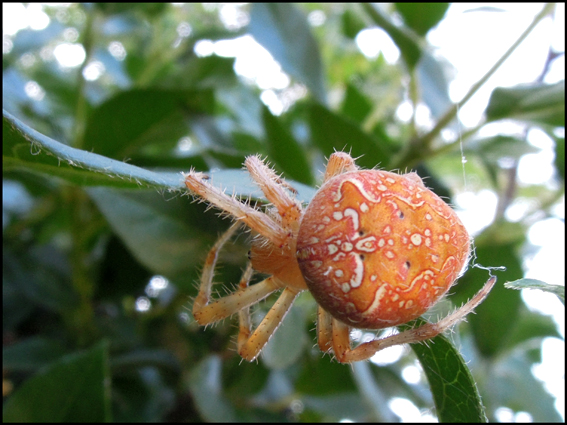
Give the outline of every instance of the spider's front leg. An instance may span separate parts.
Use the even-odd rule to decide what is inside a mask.
[[[342,363],[347,363],[369,359],[377,352],[386,348],[397,345],[416,343],[430,339],[440,334],[462,320],[476,308],[486,297],[496,282],[496,277],[491,277],[477,294],[470,300],[460,308],[437,323],[429,323],[413,329],[407,330],[392,336],[363,343],[353,349],[351,348],[350,339],[350,327],[336,319],[332,318],[332,325],[327,321],[323,321],[325,329],[319,330],[319,345],[325,347],[332,345],[333,350],[338,361]],[[332,334],[332,341],[328,340],[328,334]],[[320,322],[318,327],[322,327]],[[326,313],[329,319],[331,317]]]
[[[188,189],[201,197],[203,201],[209,202],[218,208],[228,213],[237,219],[242,221],[255,231],[267,238],[276,246],[281,246],[287,238],[287,232],[269,216],[254,208],[240,202],[236,199],[227,195],[221,190],[215,187],[208,182],[208,177],[203,173],[192,171],[185,175],[185,183]]]

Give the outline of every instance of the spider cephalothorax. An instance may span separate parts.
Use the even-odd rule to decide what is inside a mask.
[[[475,297],[458,310],[435,324],[428,324],[386,338],[373,340],[351,349],[349,333],[351,327],[366,329],[380,329],[405,323],[422,315],[445,294],[465,267],[469,256],[469,235],[454,211],[436,195],[426,188],[416,173],[401,175],[378,170],[359,170],[349,154],[338,152],[330,156],[323,183],[305,211],[293,194],[294,190],[256,156],[248,157],[244,165],[274,207],[265,213],[226,195],[207,181],[203,173],[191,172],[186,176],[186,185],[194,193],[234,217],[237,221],[217,242],[209,252],[201,278],[200,290],[193,307],[193,314],[198,324],[205,325],[220,320],[238,312],[240,319],[238,350],[242,357],[250,361],[256,358],[291,306],[296,296],[303,290],[309,290],[319,305],[318,318],[318,342],[322,352],[333,351],[339,362],[351,362],[367,359],[379,350],[393,345],[418,342],[434,337],[470,313],[486,296],[496,281],[493,277]],[[218,251],[236,230],[242,221],[257,234],[252,244],[249,263],[238,290],[232,294],[211,302],[211,287]],[[283,293],[252,334],[248,308],[281,288]],[[255,285],[248,285],[254,270],[270,276]]]

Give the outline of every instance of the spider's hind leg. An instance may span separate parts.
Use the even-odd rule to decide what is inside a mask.
[[[438,335],[465,318],[469,314],[484,300],[496,282],[496,277],[491,277],[474,297],[458,309],[436,323],[427,323],[416,328],[407,330],[391,336],[363,343],[354,348],[350,347],[350,328],[345,324],[333,318],[332,321],[332,340],[333,350],[338,361],[342,363],[349,363],[368,359],[381,350],[396,345],[417,343],[428,340]]]
[[[235,222],[225,233],[220,236],[209,252],[205,262],[200,281],[199,293],[195,299],[193,306],[193,315],[196,321],[201,325],[206,325],[221,320],[250,306],[260,301],[279,288],[273,281],[269,279],[249,287],[247,283],[232,294],[211,302],[211,292],[213,283],[214,269],[218,258],[218,254],[223,245],[227,242],[240,226],[241,222]]]

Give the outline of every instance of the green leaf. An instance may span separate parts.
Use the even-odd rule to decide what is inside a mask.
[[[489,164],[492,169],[504,159],[510,159],[519,160],[522,156],[526,154],[539,152],[539,149],[528,143],[526,139],[510,136],[503,136],[499,135],[486,138],[478,139],[468,143],[464,153],[474,152],[480,155],[486,164]]]
[[[110,422],[111,418],[110,403],[110,377],[108,363],[108,349],[107,344],[103,342],[89,350],[65,356],[42,372],[27,380],[5,403],[3,409],[3,421],[10,422]]]
[[[317,354],[303,358],[301,364],[302,368],[295,385],[296,390],[300,393],[313,396],[337,394],[338,393],[354,393],[356,388],[349,370],[345,365],[331,361],[330,356],[324,356],[318,351]]]
[[[374,23],[386,31],[400,50],[403,58],[409,70],[413,70],[419,61],[422,52],[415,35],[403,27],[399,27],[394,24],[389,17],[382,13],[379,6],[374,4],[364,3],[361,5]]]
[[[413,29],[418,34],[421,36],[425,36],[429,30],[436,26],[444,17],[450,3],[395,3],[395,8],[402,16],[406,25]]]
[[[527,308],[522,308],[517,319],[517,324],[513,329],[510,335],[507,336],[505,348],[510,351],[518,346],[526,347],[525,342],[535,339],[540,339],[547,337],[551,337],[562,338],[557,328],[557,325],[551,316],[546,316],[529,311]],[[537,350],[539,355],[540,352],[539,347]],[[533,347],[533,343],[528,346]],[[541,362],[541,358],[537,361]]]
[[[306,153],[290,133],[277,118],[272,115],[265,105],[262,110],[263,120],[267,138],[267,142],[269,154],[269,158],[274,161],[275,165],[283,172],[285,176],[295,180],[309,185],[313,184],[313,176],[311,172],[311,166],[306,158]]]
[[[336,151],[346,150],[355,158],[359,157],[356,162],[361,167],[370,169],[377,166],[386,167],[390,161],[390,157],[386,145],[377,140],[372,136],[362,131],[360,127],[354,123],[318,104],[311,104],[309,114],[309,123],[311,130],[311,136],[315,145],[317,145],[324,155],[328,157]]]
[[[348,83],[346,87],[345,97],[341,109],[341,114],[348,118],[359,124],[362,124],[367,115],[372,111],[373,105],[358,89],[355,85]]]
[[[187,385],[194,399],[194,402],[202,418],[210,422],[236,422],[236,412],[228,399],[224,396],[221,375],[222,366],[220,358],[215,355],[210,355],[205,358],[193,368],[188,377]]]
[[[180,173],[158,173],[147,170],[93,153],[73,148],[52,139],[36,131],[4,110],[3,123],[3,171],[22,171],[35,173],[41,176],[47,175],[61,178],[68,182],[82,186],[106,186],[124,188],[137,188],[141,186],[163,188],[180,190],[184,188],[183,179]]]
[[[539,83],[519,86],[508,88],[497,88],[493,92],[486,110],[487,121],[492,121],[503,119],[514,119],[538,125],[565,126],[565,83],[564,80],[554,84],[547,84]]]
[[[58,142],[32,129],[4,110],[4,122],[3,165],[5,171],[30,171],[57,177],[81,186],[104,186],[125,189],[155,188],[186,192],[186,187],[181,173],[163,172],[155,172],[89,152],[73,148]],[[221,170],[210,174],[215,183],[232,193],[247,197],[263,198],[261,191],[252,182],[245,170]],[[316,192],[313,188],[296,182],[289,181],[298,191],[298,199],[308,202]]]
[[[136,369],[147,366],[155,366],[164,369],[168,369],[175,373],[179,373],[180,366],[177,358],[175,358],[171,352],[165,349],[139,348],[128,352],[113,356],[110,363],[111,370],[120,370],[123,374],[125,368],[129,368]]]
[[[422,99],[430,109],[434,118],[441,118],[453,104],[449,96],[448,90],[449,82],[446,76],[445,68],[433,55],[424,50],[416,68],[419,78]]]
[[[551,293],[557,296],[564,305],[565,303],[565,287],[563,286],[549,284],[545,282],[535,279],[525,278],[510,282],[506,282],[504,286],[509,289],[514,289],[518,290],[525,289],[538,289],[547,292]]]
[[[370,363],[361,361],[352,364],[352,373],[363,402],[369,412],[371,418],[378,422],[395,422],[396,417],[387,404],[388,400],[383,390],[377,384],[372,373]]]
[[[347,9],[341,16],[342,30],[343,34],[347,37],[354,40],[358,33],[365,28],[364,22],[360,18],[359,16],[355,14],[352,10]]]
[[[187,126],[184,122],[185,114],[201,114],[212,113],[214,108],[214,99],[212,91],[170,90],[148,89],[136,89],[128,91],[121,92],[96,108],[90,116],[87,123],[84,139],[84,149],[88,151],[95,151],[102,155],[121,159],[130,155],[139,150],[143,145],[151,143],[174,143],[182,136],[188,132]]]
[[[554,162],[555,166],[560,178],[564,181],[565,179],[565,137],[552,137],[555,141],[555,158]]]
[[[565,422],[555,408],[555,397],[548,393],[542,384],[532,373],[533,363],[526,350],[512,350],[510,354],[494,362],[489,369],[490,377],[490,383],[483,386],[484,397],[496,406],[506,406],[516,412],[521,411],[529,412],[535,423],[546,423]]]
[[[53,264],[62,264],[67,265],[66,260],[59,251],[52,246],[36,247],[26,252],[14,252],[9,246],[4,250],[3,255],[4,264],[3,271],[3,284],[5,288],[17,291],[25,297],[25,303],[41,307],[45,309],[64,314],[73,309],[79,301],[78,294],[73,290],[68,273],[66,269],[61,270]]]
[[[9,371],[34,371],[60,358],[65,352],[64,346],[58,341],[39,336],[35,336],[24,340],[19,341],[14,344],[3,347],[3,369]]]
[[[439,421],[451,423],[460,422],[486,422],[487,420],[476,384],[466,363],[459,352],[446,336],[440,335],[424,343],[410,344],[411,348],[417,356],[427,377],[435,403],[436,411]],[[412,325],[405,325],[399,328],[403,330],[419,326],[425,323],[424,319],[419,319]]]
[[[196,277],[195,269],[202,261],[203,255],[214,242],[215,230],[219,232],[218,221],[206,220],[202,206],[191,209],[189,199],[176,198],[167,200],[164,196],[152,191],[119,191],[102,188],[92,188],[87,191],[107,220],[112,228],[139,262],[155,273],[171,276],[186,273],[189,279]]]
[[[251,8],[249,30],[256,41],[266,48],[285,71],[306,85],[319,103],[327,104],[323,71],[318,43],[313,36],[305,16],[295,5],[287,3],[254,3]]]
[[[174,74],[168,76],[167,80],[162,82],[162,87],[176,90],[183,89],[216,89],[235,86],[238,81],[234,69],[235,58],[228,58],[215,55],[204,57],[197,57],[191,56],[189,60],[176,70]],[[202,97],[203,102],[200,106],[197,102],[194,106],[199,106],[209,113],[213,112],[214,103],[210,102],[215,100],[206,96]],[[234,33],[226,36],[232,38]],[[203,90],[202,94],[205,95],[207,92]]]

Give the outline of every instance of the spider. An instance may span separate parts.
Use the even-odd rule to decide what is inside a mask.
[[[496,280],[493,276],[476,295],[459,309],[439,321],[351,347],[350,328],[381,329],[406,323],[422,315],[445,294],[465,268],[469,258],[470,244],[468,233],[456,214],[443,200],[426,188],[416,173],[401,175],[379,170],[360,170],[348,153],[336,152],[328,160],[323,183],[305,210],[295,197],[296,191],[273,171],[259,156],[248,156],[245,161],[246,168],[271,205],[263,211],[229,196],[211,184],[206,174],[192,171],[185,175],[186,186],[194,194],[235,218],[236,222],[219,238],[207,255],[201,277],[199,291],[193,306],[194,319],[201,325],[209,325],[239,312],[238,354],[247,361],[253,361],[279,326],[299,293],[308,289],[318,304],[317,321],[318,346],[323,353],[333,353],[338,362],[347,363],[368,359],[378,351],[390,346],[427,340],[446,330],[469,314],[488,294]],[[248,264],[236,292],[215,300],[211,299],[214,271],[219,251],[243,223],[250,228],[255,236],[252,241]],[[283,291],[253,333],[251,328],[249,308],[277,290]],[[258,283],[248,285],[255,271],[270,276]]]

